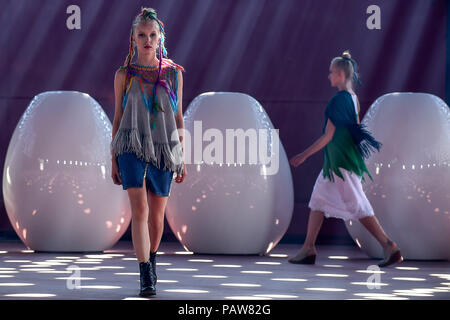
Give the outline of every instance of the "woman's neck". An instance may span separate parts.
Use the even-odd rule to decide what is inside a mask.
[[[353,87],[351,83],[352,82],[348,82],[341,84],[337,85],[337,86],[340,91],[345,90],[343,91],[347,91],[354,94]]]
[[[159,61],[156,57],[156,55],[152,55],[147,57],[147,56],[142,58],[138,56],[137,60],[136,61],[137,64],[143,66],[157,66],[159,65]]]

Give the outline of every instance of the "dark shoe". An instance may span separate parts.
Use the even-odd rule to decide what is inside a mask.
[[[307,255],[299,253],[295,257],[288,259],[289,262],[295,264],[315,264],[316,254],[309,254]],[[311,252],[311,251],[312,250],[308,251]]]
[[[149,267],[148,274],[153,287],[157,286],[156,285],[156,272],[151,261],[149,261]]]
[[[384,248],[384,255],[385,259],[377,265],[380,267],[384,267],[403,261],[403,258],[399,249],[396,243],[389,239],[387,242],[388,248]]]
[[[156,252],[154,253],[150,252],[150,261],[152,266],[152,270],[155,286],[157,283],[156,266]]]
[[[140,291],[139,295],[142,296],[148,296],[155,295],[156,293],[156,289],[154,283],[153,277],[151,274],[151,265],[150,261],[146,261],[148,262],[143,262],[139,263],[140,273]]]
[[[403,261],[403,257],[402,256],[399,248],[396,248],[388,257],[378,264],[379,267],[386,267],[393,264],[398,263]]]

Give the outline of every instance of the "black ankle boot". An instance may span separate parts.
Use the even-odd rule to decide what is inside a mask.
[[[156,267],[156,257],[157,253],[155,251],[154,253],[150,252],[150,260],[149,260],[151,264],[152,268],[152,272],[154,280],[154,283],[156,286],[157,282]]]
[[[155,295],[156,291],[154,279],[152,275],[151,274],[151,265],[150,261],[146,261],[148,262],[143,262],[139,263],[140,273],[140,291],[139,295],[142,296],[148,296]]]

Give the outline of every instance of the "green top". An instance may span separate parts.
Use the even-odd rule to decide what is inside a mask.
[[[342,90],[335,94],[329,102],[325,112],[325,123],[323,129],[324,133],[329,118],[336,127],[332,140],[324,147],[324,155],[323,176],[334,182],[333,172],[340,178],[345,181],[340,168],[345,169],[358,175],[364,181],[364,173],[366,173],[373,182],[372,177],[365,164],[363,157],[369,157],[371,152],[375,149],[379,150],[382,144],[374,139],[364,126],[357,123],[357,116],[353,100],[349,91]]]

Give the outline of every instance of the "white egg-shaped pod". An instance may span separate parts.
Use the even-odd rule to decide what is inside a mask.
[[[383,144],[380,152],[372,155],[366,163],[373,177],[373,182],[368,179],[363,185],[364,190],[374,209],[376,217],[390,238],[397,242],[405,259],[431,260],[438,259],[450,259],[450,116],[449,107],[439,98],[431,94],[421,93],[392,93],[381,96],[373,103],[362,121],[377,140]],[[382,249],[378,243],[358,221],[349,221],[345,224],[350,234],[357,244],[371,257],[382,258]]]
[[[25,111],[14,131],[7,152],[3,173],[3,193],[6,210],[10,221],[15,231],[27,247],[33,250],[54,252],[101,251],[112,247],[125,232],[130,222],[131,216],[127,195],[120,186],[114,185],[111,176],[111,156],[109,148],[111,140],[111,123],[99,104],[87,94],[74,91],[52,91],[42,93],[35,96]]]
[[[265,254],[274,248],[284,235],[291,221],[294,201],[292,177],[287,157],[276,130],[260,103],[250,96],[242,93],[212,92],[199,95],[191,103],[184,114],[185,134],[185,155],[188,174],[186,180],[180,184],[174,183],[167,207],[167,220],[173,232],[185,248],[196,253],[221,254]]]

